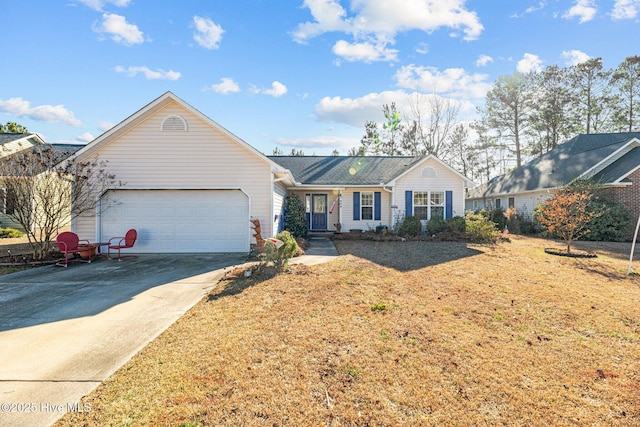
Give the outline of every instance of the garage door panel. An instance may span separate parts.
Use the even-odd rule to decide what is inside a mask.
[[[117,235],[123,235],[130,228],[135,228],[139,231],[135,250],[142,253],[171,252],[245,252],[249,250],[250,231],[248,197],[240,190],[118,190],[107,193],[103,199],[103,209],[101,217],[101,233],[104,240]]]

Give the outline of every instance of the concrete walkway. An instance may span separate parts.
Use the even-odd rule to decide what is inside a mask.
[[[302,264],[311,265],[324,263],[332,260],[339,255],[332,241],[326,238],[319,237],[313,237],[308,240],[310,247],[305,251],[305,255],[291,259],[289,264]]]
[[[49,426],[68,411],[91,410],[78,405],[79,401],[173,323],[214,288],[224,273],[225,268],[245,263],[242,254],[153,255],[145,254],[134,260],[119,262],[98,259],[90,264],[73,263],[67,268],[43,267],[0,277],[0,426]],[[331,240],[311,238],[308,254],[291,261],[309,265],[330,261],[338,255]]]

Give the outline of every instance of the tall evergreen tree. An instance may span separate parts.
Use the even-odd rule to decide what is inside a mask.
[[[511,146],[516,159],[517,168],[522,165],[523,139],[526,131],[530,124],[531,104],[533,95],[530,86],[529,74],[515,73],[511,75],[499,77],[491,90],[486,94],[485,107],[486,120],[488,128],[493,130]]]
[[[618,126],[621,130],[630,132],[640,128],[640,109],[637,104],[640,102],[640,56],[629,56],[618,66],[614,72],[611,80],[612,84],[618,88],[619,94],[619,101],[616,116]]]

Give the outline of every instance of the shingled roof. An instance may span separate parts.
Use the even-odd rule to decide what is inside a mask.
[[[621,157],[616,159],[612,159],[612,164],[600,164],[635,139],[640,143],[640,132],[629,132],[627,133],[590,134],[579,135],[507,174],[495,177],[486,184],[470,190],[467,197],[474,198],[542,190],[560,187],[568,184],[576,179],[585,178],[590,178],[589,173],[594,172],[593,178],[603,184],[614,183],[630,171],[640,166],[640,153],[637,148],[633,148]],[[597,170],[597,166],[602,166],[602,170]]]
[[[423,159],[425,157],[409,157],[369,156],[268,156],[268,158],[289,170],[297,183],[304,185],[325,186],[377,186],[388,183],[403,174]]]

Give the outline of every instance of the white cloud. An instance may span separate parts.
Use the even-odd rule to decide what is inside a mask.
[[[81,126],[81,122],[75,118],[74,113],[68,110],[62,105],[42,105],[34,107],[30,107],[30,102],[18,97],[19,98],[11,98],[7,100],[0,100],[0,111],[17,116],[24,117],[37,121],[53,123],[64,123],[76,127]]]
[[[214,84],[210,86],[210,90],[212,90],[217,93],[224,94],[232,93],[236,93],[240,91],[239,85],[231,78],[226,77],[220,79],[220,84]]]
[[[487,82],[488,76],[485,74],[470,74],[461,68],[451,68],[441,71],[434,67],[428,67],[412,65],[408,65],[400,68],[396,73],[394,77],[400,87],[427,93],[443,93],[455,98],[483,98],[491,88],[491,84]]]
[[[299,43],[306,43],[310,39],[326,32],[342,32],[350,35],[354,38],[353,42],[342,42],[339,48],[356,47],[361,50],[368,43],[368,47],[375,46],[377,52],[386,52],[386,54],[377,56],[378,60],[395,60],[396,52],[385,47],[394,43],[396,34],[416,30],[430,33],[441,28],[450,28],[454,37],[461,35],[467,40],[477,39],[484,29],[476,13],[464,8],[465,0],[434,1],[378,0],[353,0],[350,7],[353,13],[350,17],[338,0],[305,0],[304,5],[312,14],[314,21],[300,23],[292,34],[293,39]],[[366,60],[371,61],[371,52],[367,55],[361,53],[360,56]],[[355,61],[359,55],[350,55]]]
[[[318,119],[322,121],[345,123],[357,127],[363,128],[366,121],[372,120],[381,122],[384,118],[382,111],[382,105],[394,103],[399,104],[409,96],[403,91],[399,90],[397,91],[387,91],[379,93],[372,93],[358,98],[326,97],[321,99],[315,108],[315,113]]]
[[[524,12],[519,14],[515,13],[510,16],[512,18],[522,18],[524,15],[533,13],[539,10],[540,10],[544,9],[547,5],[547,1],[540,1],[537,5],[528,7]]]
[[[126,7],[130,4],[131,0],[77,0],[81,3],[92,9],[99,11],[102,11],[105,4],[112,4],[118,7]]]
[[[318,120],[329,122],[343,123],[352,126],[363,129],[366,121],[384,122],[384,116],[382,110],[383,105],[395,103],[400,113],[412,116],[411,110],[417,99],[439,95],[416,92],[409,93],[403,90],[387,91],[377,93],[371,93],[358,98],[326,97],[322,98],[315,108],[315,114]],[[475,106],[470,102],[465,100],[461,101],[449,97],[446,101],[451,101],[453,105],[459,106],[461,112],[475,112]]]
[[[517,64],[517,71],[523,73],[536,72],[541,70],[543,61],[536,55],[528,53],[525,53],[523,57]]]
[[[594,0],[576,0],[574,6],[569,9],[563,16],[564,19],[579,18],[579,23],[584,23],[592,20],[595,16],[597,12],[597,9],[594,5]]]
[[[614,20],[633,19],[637,17],[640,9],[640,0],[616,0],[611,15]]]
[[[193,22],[195,26],[196,32],[193,37],[196,42],[202,47],[208,49],[218,49],[222,38],[222,34],[225,32],[220,25],[207,18],[196,16],[193,17]]]
[[[293,39],[299,43],[306,43],[308,39],[315,37],[326,32],[335,31],[348,31],[350,26],[344,19],[346,12],[338,2],[334,0],[305,0],[303,5],[310,10],[315,22],[306,22],[299,25],[296,31],[292,33]]]
[[[482,54],[476,61],[476,64],[474,64],[478,67],[483,67],[494,61],[494,59],[490,56]]]
[[[76,141],[88,143],[94,139],[94,137],[91,133],[87,132],[84,133],[76,137]]]
[[[285,85],[277,81],[273,81],[271,89],[262,89],[255,87],[251,88],[252,93],[257,94],[261,94],[270,95],[274,97],[279,97],[287,93],[288,89]]]
[[[571,50],[569,51],[562,51],[562,57],[567,61],[565,61],[568,66],[573,66],[585,62],[591,58],[589,55],[579,50]]]
[[[398,51],[393,49],[387,49],[383,43],[373,44],[368,42],[360,43],[350,43],[340,39],[333,47],[333,51],[337,56],[341,57],[350,62],[357,61],[361,61],[367,63],[377,61],[392,61],[396,60]]]
[[[421,42],[415,49],[415,51],[419,54],[427,54],[429,51],[429,46],[427,43]]]
[[[115,123],[107,121],[100,121],[98,125],[98,129],[103,132],[104,132],[110,129],[114,126],[115,126]]]
[[[144,42],[144,37],[143,32],[139,30],[135,24],[131,24],[127,22],[125,17],[120,15],[109,13],[105,13],[102,17],[102,23],[98,26],[94,25],[94,31],[98,33],[103,33],[110,34],[113,41],[127,46],[131,46],[136,44],[140,44]]]
[[[115,72],[125,74],[130,77],[134,77],[139,74],[143,74],[146,79],[151,80],[177,80],[181,77],[181,73],[171,70],[167,71],[162,69],[152,70],[145,66],[131,66],[126,68],[118,65],[115,69]]]

